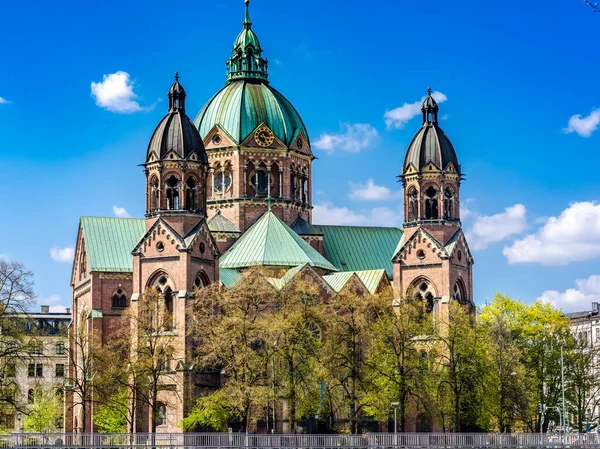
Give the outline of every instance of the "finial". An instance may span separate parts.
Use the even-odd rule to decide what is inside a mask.
[[[251,25],[252,24],[250,20],[249,13],[249,6],[250,0],[244,0],[245,6],[245,18],[243,24],[243,25],[249,28]]]
[[[175,79],[177,83],[179,79],[179,75],[177,71],[175,74]]]
[[[431,97],[432,91],[431,87],[428,87],[427,93],[429,94],[427,95]]]

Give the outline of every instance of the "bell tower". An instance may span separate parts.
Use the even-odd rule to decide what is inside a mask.
[[[138,309],[139,300],[150,290],[159,294],[160,310],[154,313],[167,318],[161,331],[169,336],[169,360],[165,359],[167,391],[161,391],[159,400],[165,416],[165,431],[176,431],[180,422],[193,405],[193,399],[196,395],[197,384],[186,349],[190,344],[187,328],[186,303],[196,288],[200,288],[219,280],[218,263],[219,251],[208,227],[206,213],[206,185],[208,169],[208,162],[203,143],[198,131],[185,112],[186,93],[176,73],[175,80],[168,92],[168,112],[158,124],[148,144],[144,166],[146,178],[146,232],[133,249],[133,293],[131,297],[131,310],[133,314],[141,314],[143,310]],[[152,427],[147,410],[140,410],[136,431],[148,432]]]
[[[425,309],[437,312],[433,315],[441,319],[449,301],[454,300],[473,306],[472,273],[473,260],[461,227],[460,212],[460,188],[463,176],[455,150],[450,140],[438,124],[439,107],[430,87],[422,105],[422,125],[413,138],[407,150],[400,177],[404,194],[404,242],[394,257],[394,287],[398,296],[417,295],[424,300]]]

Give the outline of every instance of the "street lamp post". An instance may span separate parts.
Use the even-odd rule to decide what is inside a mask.
[[[17,446],[21,445],[20,444],[20,441],[21,427],[22,413],[20,412],[18,413],[17,414],[17,420],[18,424],[17,435]]]
[[[397,446],[397,409],[400,404],[398,403],[400,402],[392,402],[391,405],[394,409],[394,437],[395,435],[394,442],[395,446]]]

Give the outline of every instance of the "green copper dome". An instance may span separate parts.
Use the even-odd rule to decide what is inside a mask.
[[[288,147],[292,144],[301,131],[304,135],[304,139],[308,141],[308,135],[302,119],[294,107],[281,93],[269,86],[266,59],[262,58],[262,49],[257,36],[252,29],[248,10],[249,0],[245,0],[246,12],[243,28],[234,44],[231,55],[227,63],[227,83],[200,111],[194,122],[203,139],[218,124],[234,139],[237,144],[241,144],[253,131],[263,123],[267,125],[279,139]]]
[[[291,103],[279,92],[264,82],[258,82],[254,80],[237,80],[229,83],[223,88],[204,106],[195,119],[194,123],[203,139],[217,123],[239,144],[244,141],[261,123],[265,123],[285,145],[290,146],[299,133],[303,131],[305,140],[308,140],[308,134],[300,116]]]

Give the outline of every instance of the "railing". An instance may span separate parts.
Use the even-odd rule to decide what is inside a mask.
[[[534,434],[434,433],[374,433],[359,435],[264,434],[226,433],[184,433],[128,434],[80,434],[67,433],[53,434],[47,433],[41,434],[24,433],[0,436],[0,448],[71,448],[84,449],[107,448],[158,448],[165,449],[186,448],[215,449],[219,448],[230,449],[242,448],[247,449],[270,448],[285,449],[337,449],[341,448],[360,449],[457,448],[564,448],[600,448],[600,434],[595,433],[583,434]]]

